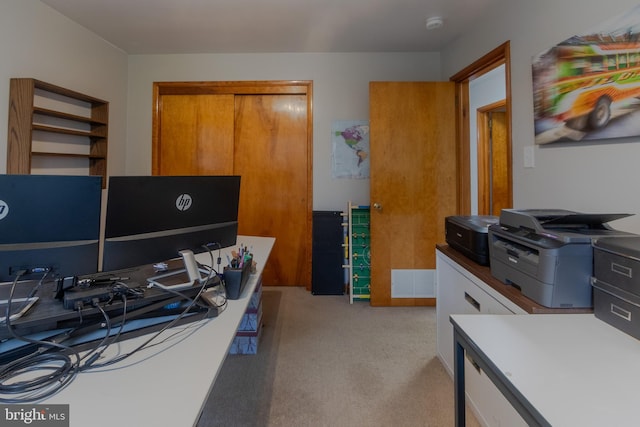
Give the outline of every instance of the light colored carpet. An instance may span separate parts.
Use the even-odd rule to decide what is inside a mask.
[[[225,361],[197,427],[259,427],[312,427],[348,426],[352,427],[401,426],[437,427],[454,425],[453,383],[436,356],[436,307],[371,307],[368,302],[355,302],[350,306],[347,296],[314,296],[301,287],[264,287],[263,292],[263,329],[257,355],[229,355]],[[478,426],[475,416],[467,409],[467,426]]]

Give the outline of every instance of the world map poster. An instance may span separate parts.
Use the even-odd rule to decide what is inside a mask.
[[[356,120],[352,121],[334,121],[332,126],[333,162],[333,178],[340,178],[364,179],[370,177],[370,161],[369,157],[370,153],[369,142],[369,122],[366,120]]]

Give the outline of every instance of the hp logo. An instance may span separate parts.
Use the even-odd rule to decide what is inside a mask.
[[[7,203],[2,200],[0,200],[0,220],[1,220],[7,216],[9,212],[9,207]]]
[[[185,211],[187,210],[191,207],[192,203],[192,199],[190,195],[185,193],[184,194],[180,194],[176,200],[176,208],[181,211]]]

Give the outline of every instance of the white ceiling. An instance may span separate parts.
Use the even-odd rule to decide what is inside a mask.
[[[438,51],[472,23],[485,7],[502,0],[210,0],[40,0],[129,54],[209,53],[308,52],[391,52]],[[443,28],[428,31],[425,27],[426,18],[439,15],[444,21]]]

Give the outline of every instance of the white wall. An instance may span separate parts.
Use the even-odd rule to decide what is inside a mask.
[[[0,136],[0,173],[6,173],[7,157],[8,100],[10,77],[30,77],[90,95],[110,102],[109,150],[108,167],[110,174],[123,174],[125,161],[126,119],[127,55],[44,4],[37,0],[1,0],[0,5],[0,78],[0,128],[5,133]]]
[[[129,57],[129,90],[126,174],[151,174],[152,85],[155,81],[289,80],[313,80],[314,147],[313,152],[313,210],[345,210],[349,199],[357,204],[369,204],[369,179],[332,179],[331,146],[331,125],[334,120],[369,120],[368,93],[369,81],[382,81],[441,80],[440,67],[440,55],[436,53],[357,53],[319,54],[209,54],[187,55],[133,55]]]
[[[275,80],[297,79],[314,80],[314,209],[343,210],[348,200],[361,204],[369,203],[369,180],[336,180],[331,177],[331,124],[333,120],[368,119],[368,82],[372,80],[444,80],[505,41],[511,40],[512,99],[513,103],[514,203],[517,208],[563,208],[589,212],[630,212],[636,216],[612,223],[617,228],[640,233],[640,200],[634,183],[639,180],[640,138],[602,141],[596,143],[535,147],[535,168],[523,168],[523,147],[534,145],[531,75],[531,57],[571,36],[632,8],[636,0],[611,0],[605,3],[592,0],[537,0],[505,0],[478,19],[466,34],[439,53],[274,54],[156,55],[129,56],[37,0],[3,0],[0,4],[0,51],[4,59],[0,63],[0,101],[0,129],[7,129],[9,78],[14,77],[33,77],[110,101],[109,174],[149,174],[151,167],[151,90],[153,81],[194,80]],[[0,137],[0,173],[6,173],[6,137]]]
[[[534,146],[535,167],[524,169],[523,164],[523,147],[534,145],[533,108],[531,61],[533,56],[575,34],[581,33],[608,19],[630,10],[638,2],[631,0],[610,0],[606,2],[591,0],[504,0],[495,8],[487,11],[467,33],[442,51],[443,76],[447,78],[507,40],[511,42],[511,70],[513,161],[514,204],[516,208],[561,208],[586,212],[632,212],[635,217],[611,222],[612,227],[640,234],[640,200],[637,189],[640,178],[640,138],[603,141],[579,144],[553,144],[549,146]]]

